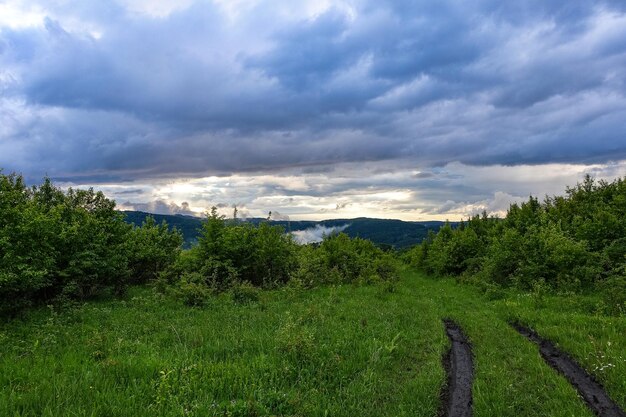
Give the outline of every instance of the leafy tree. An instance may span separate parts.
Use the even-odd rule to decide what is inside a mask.
[[[148,216],[140,227],[133,227],[127,239],[127,250],[129,258],[129,266],[131,274],[131,281],[135,283],[144,283],[157,278],[159,273],[172,265],[176,260],[180,254],[181,248],[183,241],[182,234],[175,229],[170,231],[166,222],[157,225],[153,217]]]
[[[51,240],[56,237],[54,221],[41,212],[38,206],[32,203],[33,192],[26,187],[22,177],[15,174],[4,175],[0,174],[0,313],[10,312],[31,304],[38,294],[52,285],[55,265],[55,251]]]
[[[236,282],[248,282],[256,286],[271,286],[288,281],[296,264],[296,245],[289,234],[285,234],[283,227],[273,226],[266,222],[256,226],[248,223],[228,222],[219,214],[214,206],[203,223],[198,245],[189,251],[189,258],[179,272],[197,272],[203,277],[205,284],[219,291],[229,288]]]
[[[511,205],[506,217],[502,220],[487,217],[486,212],[481,216],[475,216],[454,229],[447,224],[434,236],[430,237],[419,246],[411,250],[412,263],[428,272],[444,275],[459,275],[470,273],[477,279],[504,286],[513,285],[527,289],[533,288],[539,282],[554,289],[576,289],[591,288],[609,277],[619,276],[626,263],[626,180],[618,179],[610,183],[605,181],[597,182],[587,175],[582,183],[567,189],[565,196],[547,197],[542,204],[532,195],[526,203]]]

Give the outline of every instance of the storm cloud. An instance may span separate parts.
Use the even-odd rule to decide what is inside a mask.
[[[623,1],[550,1],[502,2],[352,0],[291,2],[287,0],[85,1],[78,2],[9,0],[0,5],[0,167],[36,179],[46,174],[69,184],[152,184],[189,178],[261,177],[265,175],[316,177],[320,183],[305,190],[266,183],[254,190],[243,188],[231,200],[216,198],[224,204],[255,200],[251,195],[292,197],[331,195],[335,202],[328,207],[351,206],[350,189],[335,190],[334,175],[341,175],[349,164],[391,169],[391,175],[369,175],[348,181],[362,190],[404,190],[420,201],[425,213],[443,213],[455,207],[477,205],[490,207],[490,201],[514,201],[529,194],[515,192],[514,181],[488,186],[446,179],[446,190],[441,189],[444,173],[459,167],[506,167],[560,164],[581,166],[577,172],[619,166],[626,156],[626,5]],[[176,201],[164,201],[159,210],[188,201],[192,207],[207,197],[191,195]],[[168,196],[147,194],[131,204],[155,204]]]

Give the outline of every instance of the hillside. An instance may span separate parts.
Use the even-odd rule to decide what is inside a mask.
[[[322,232],[342,229],[349,237],[358,237],[370,240],[380,246],[388,245],[400,250],[419,243],[426,237],[428,230],[436,231],[445,223],[436,221],[410,222],[392,219],[356,218],[354,219],[338,219],[318,221],[271,221],[272,224],[283,226],[286,231],[294,232],[308,230],[321,235]],[[197,217],[182,215],[167,215],[153,214],[136,211],[124,211],[127,222],[137,225],[141,225],[145,218],[150,215],[159,223],[166,221],[170,227],[175,227],[182,232],[185,243],[185,247],[189,247],[196,242],[202,219]],[[257,224],[266,220],[259,218],[245,220]]]

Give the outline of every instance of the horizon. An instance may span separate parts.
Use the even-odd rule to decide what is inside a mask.
[[[31,185],[47,175],[61,188],[95,188],[116,201],[119,210],[200,216],[213,205],[230,217],[235,204],[242,216],[264,218],[271,210],[278,219],[322,221],[362,217],[411,221],[460,221],[483,211],[502,217],[511,204],[525,201],[531,196],[561,195],[588,175],[609,181],[626,176],[626,3],[613,0],[501,4],[497,2],[336,0],[292,2],[285,0],[142,0],[78,1],[8,0],[0,4],[0,169],[22,174]]]
[[[328,221],[347,221],[364,219],[369,220],[396,221],[422,223],[438,222],[443,223],[447,222],[452,223],[459,223],[459,221],[445,220],[427,220],[421,221],[405,220],[394,218],[361,217],[345,218],[341,217],[337,218],[327,218],[319,220],[298,219],[294,219],[287,217],[278,219],[270,217],[238,217],[236,218],[243,221],[254,220],[266,220],[272,222],[307,222],[318,223]],[[149,215],[172,216],[176,216],[189,217],[200,220],[204,219],[209,211],[198,214],[189,214],[177,213],[173,214],[169,213],[156,213],[144,211],[120,209],[116,207],[117,211],[125,213],[140,213]],[[231,216],[224,215],[226,220],[231,220],[235,218],[231,215]]]

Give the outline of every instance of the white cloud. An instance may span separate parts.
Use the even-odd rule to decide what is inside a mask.
[[[119,204],[118,209],[123,210],[129,210],[146,212],[156,214],[174,215],[179,214],[197,216],[197,214],[190,209],[189,203],[183,202],[179,205],[174,202],[169,202],[161,200],[157,200],[146,203],[136,203],[126,202]]]
[[[195,0],[119,0],[125,7],[128,10],[132,13],[144,14],[152,17],[163,18],[174,12],[188,8]]]
[[[3,27],[7,27],[13,29],[28,28],[38,26],[42,26],[46,15],[45,11],[37,5],[30,5],[25,1],[9,1],[11,0],[0,3],[0,29]]]
[[[148,181],[135,181],[122,184],[84,184],[93,186],[119,202],[127,202],[124,207],[151,211],[178,213],[182,202],[189,202],[185,212],[200,216],[212,206],[219,206],[221,214],[231,217],[234,204],[238,207],[241,217],[267,217],[271,210],[274,219],[315,220],[364,217],[395,218],[406,220],[460,220],[483,211],[500,216],[504,215],[510,204],[527,200],[531,194],[541,199],[546,195],[562,195],[566,187],[575,185],[588,173],[599,179],[611,180],[626,175],[626,160],[617,163],[591,165],[551,164],[528,166],[499,166],[477,167],[455,163],[431,170],[429,176],[415,176],[416,169],[409,164],[399,164],[393,169],[383,163],[337,165],[331,172],[306,173],[297,169],[272,175],[238,174],[179,180],[155,179]],[[65,187],[78,185],[74,183],[61,183]]]
[[[324,237],[335,233],[339,233],[346,229],[350,224],[341,225],[341,226],[326,227],[318,224],[314,227],[299,231],[295,231],[291,232],[297,243],[304,244],[320,242],[324,239]]]

